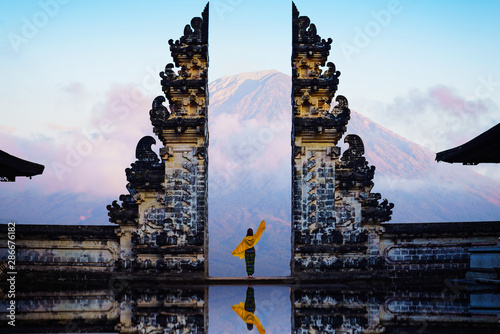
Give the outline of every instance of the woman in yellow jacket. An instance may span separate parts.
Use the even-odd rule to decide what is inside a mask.
[[[232,253],[233,256],[237,256],[241,259],[245,256],[246,267],[247,273],[249,278],[251,278],[255,270],[254,263],[255,265],[255,251],[254,247],[259,240],[262,234],[265,229],[265,222],[266,221],[262,220],[254,236],[253,229],[249,228],[247,231],[247,235],[236,248]]]

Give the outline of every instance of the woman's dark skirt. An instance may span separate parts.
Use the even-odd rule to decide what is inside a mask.
[[[248,275],[253,275],[254,271],[255,255],[255,250],[252,246],[252,248],[246,250],[245,253],[246,270]]]

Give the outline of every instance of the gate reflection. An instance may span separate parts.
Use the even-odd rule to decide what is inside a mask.
[[[276,286],[252,284],[248,285],[174,286],[123,281],[113,281],[100,288],[86,289],[74,289],[52,286],[45,288],[38,286],[29,291],[19,291],[16,295],[15,327],[8,325],[8,300],[4,293],[0,293],[0,311],[2,327],[13,333],[174,333],[338,333],[476,333],[499,332],[500,294],[496,286],[481,285],[467,286],[459,281],[444,281],[442,285],[429,287],[374,286],[320,285],[286,285]]]

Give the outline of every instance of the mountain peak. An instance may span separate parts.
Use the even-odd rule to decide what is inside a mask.
[[[262,80],[266,78],[275,74],[280,74],[284,76],[288,76],[283,73],[276,70],[260,70],[262,71],[250,72],[244,72],[234,75],[230,75],[219,78],[210,83],[210,85],[216,85],[220,83],[234,82],[234,81],[238,82],[242,82],[246,80]]]
[[[290,76],[275,70],[262,70],[264,71],[242,73],[234,76],[226,76],[215,81],[209,84],[210,98],[210,115],[214,116],[225,113],[230,114],[237,114],[243,119],[258,118],[263,117],[267,118],[290,112],[291,104],[290,100],[291,88],[291,78]],[[262,113],[265,109],[266,113]]]

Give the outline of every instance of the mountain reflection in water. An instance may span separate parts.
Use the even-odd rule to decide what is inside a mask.
[[[247,285],[175,286],[157,284],[147,285],[142,282],[115,281],[107,283],[105,287],[78,290],[59,287],[20,292],[16,293],[16,327],[7,324],[7,299],[5,294],[0,294],[1,327],[11,333],[224,333],[439,333],[499,333],[500,295],[496,287],[484,286],[465,287],[460,281],[445,281],[441,286],[425,287],[393,287],[381,285],[376,287],[347,285],[315,286],[259,285],[254,280],[251,287]]]

